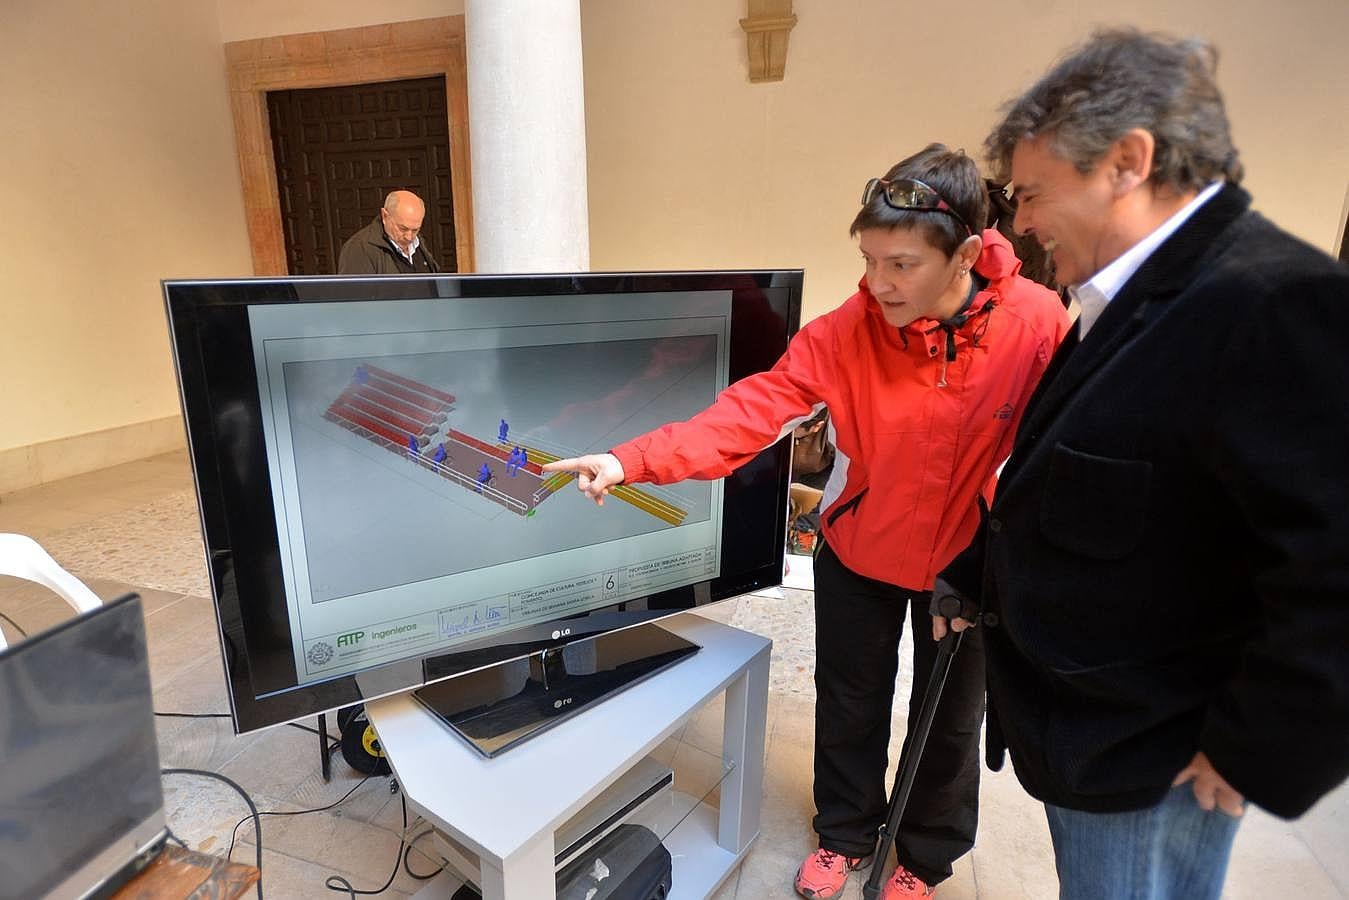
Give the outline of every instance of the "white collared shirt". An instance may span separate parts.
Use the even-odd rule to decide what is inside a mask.
[[[406,253],[403,252],[402,248],[398,245],[396,241],[391,241],[400,254],[403,255],[406,260],[411,263],[420,244],[420,239],[418,235],[411,242]]]
[[[1084,283],[1069,288],[1069,294],[1080,304],[1079,338],[1084,338],[1107,305],[1161,244],[1192,216],[1194,212],[1221,189],[1225,182],[1218,181],[1209,185],[1192,200],[1140,241]]]

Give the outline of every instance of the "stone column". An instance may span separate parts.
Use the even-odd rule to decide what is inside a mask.
[[[582,57],[579,0],[466,0],[465,16],[476,271],[489,273],[587,270],[589,266],[588,207]]]

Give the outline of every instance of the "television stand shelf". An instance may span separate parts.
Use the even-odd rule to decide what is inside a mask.
[[[555,897],[554,833],[693,716],[704,704],[725,692],[722,768],[729,771],[721,783],[719,810],[701,803],[664,841],[675,860],[671,900],[690,900],[711,895],[735,869],[759,834],[770,640],[687,612],[662,621],[661,626],[701,646],[701,651],[492,760],[481,757],[406,693],[368,703],[366,709],[410,805],[457,844],[469,851],[485,900],[547,900]],[[449,898],[452,881],[439,877],[416,896]]]

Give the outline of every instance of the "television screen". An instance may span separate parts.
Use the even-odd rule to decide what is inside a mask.
[[[779,443],[724,481],[621,486],[601,510],[578,492],[569,474],[545,475],[540,466],[554,459],[607,449],[656,426],[695,415],[733,380],[773,365],[798,325],[802,274],[783,271],[165,282],[165,293],[236,729],[247,731],[359,702],[776,583],[781,576],[790,453]]]

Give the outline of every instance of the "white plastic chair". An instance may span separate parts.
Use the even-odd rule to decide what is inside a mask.
[[[44,585],[67,601],[78,612],[89,611],[102,605],[100,598],[85,585],[64,569],[34,540],[24,535],[7,533],[0,535],[0,575],[9,575]],[[4,635],[0,632],[0,650],[6,647]]]

